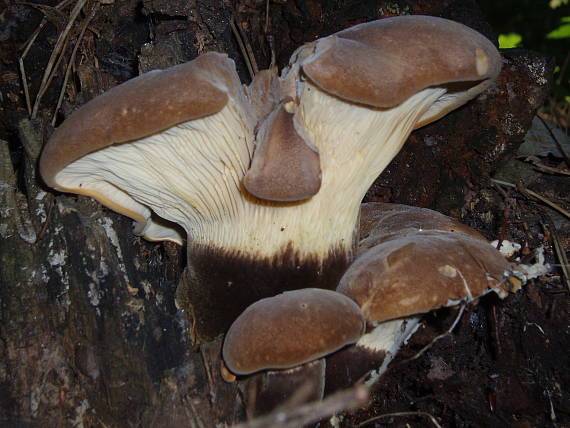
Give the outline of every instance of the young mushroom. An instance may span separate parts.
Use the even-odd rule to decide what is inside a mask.
[[[248,192],[257,197],[263,199],[277,201],[294,201],[308,199],[313,196],[319,191],[321,183],[321,175],[318,149],[310,144],[308,137],[300,135],[302,129],[295,126],[295,115],[287,110],[294,107],[294,100],[284,100],[263,122],[257,133],[255,155],[243,183]]]
[[[59,190],[92,196],[112,209],[136,219],[135,232],[151,240],[187,241],[189,284],[186,297],[195,323],[196,339],[208,340],[224,332],[239,313],[256,300],[301,287],[333,288],[353,257],[360,203],[370,185],[400,149],[410,132],[468,101],[494,82],[501,67],[501,58],[491,42],[470,28],[445,19],[423,16],[390,18],[359,25],[305,45],[296,51],[280,78],[273,69],[261,72],[248,88],[241,85],[233,62],[223,54],[207,53],[190,62],[166,70],[147,73],[111,90],[80,108],[56,130],[43,151],[39,167],[47,184]]]
[[[289,369],[320,358],[358,340],[363,333],[365,325],[360,309],[352,300],[341,294],[330,290],[307,288],[284,293],[257,301],[246,309],[232,324],[225,337],[222,352],[223,358],[228,369],[238,375],[245,375],[268,369]]]
[[[423,313],[445,306],[453,306],[463,302],[471,302],[490,291],[494,291],[501,297],[505,297],[510,287],[509,279],[514,266],[486,241],[463,234],[448,231],[428,230],[389,239],[368,250],[358,257],[342,277],[337,290],[351,298],[359,304],[367,321],[376,323]]]
[[[230,328],[225,338],[222,350],[223,359],[227,368],[236,375],[247,375],[261,371],[268,371],[253,377],[246,388],[246,402],[250,415],[266,413],[284,402],[296,399],[295,394],[298,390],[306,390],[299,399],[303,401],[317,400],[322,398],[325,379],[325,365],[323,357],[359,340],[364,331],[365,323],[359,308],[352,300],[343,295],[330,290],[316,289],[300,289],[260,300],[249,307],[237,318]]]

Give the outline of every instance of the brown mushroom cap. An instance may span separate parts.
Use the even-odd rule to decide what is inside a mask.
[[[162,70],[151,71],[111,89],[87,103],[68,118],[53,134],[44,148],[40,161],[40,171],[45,183],[59,190],[91,196],[112,209],[137,220],[139,232],[146,227],[145,236],[150,239],[170,239],[180,243],[182,239],[177,231],[172,230],[174,226],[161,219],[151,220],[151,213],[146,207],[114,183],[95,179],[96,173],[106,170],[115,175],[132,161],[127,157],[122,164],[113,165],[94,162],[91,170],[84,168],[79,172],[68,174],[63,179],[61,173],[75,161],[106,148],[143,139],[187,121],[208,116],[220,111],[228,102],[229,94],[236,94],[241,88],[233,62],[225,54],[207,53],[190,62]],[[148,169],[150,165],[139,165],[140,170]],[[150,229],[146,223],[153,223]],[[163,148],[168,151],[168,144]]]
[[[357,253],[361,254],[371,248],[387,240],[407,234],[431,230],[447,231],[465,234],[486,241],[485,237],[475,230],[455,219],[430,209],[397,204],[373,202],[361,204],[360,231],[360,241]]]
[[[247,374],[266,369],[281,369],[290,368],[316,359],[333,352],[348,344],[356,342],[363,333],[365,325],[361,312],[357,305],[347,297],[333,291],[318,289],[300,289],[261,300],[248,307],[234,322],[226,335],[222,351],[224,360],[228,368],[236,374]]]
[[[349,387],[368,372],[372,373],[371,381],[384,373],[402,345],[415,331],[419,324],[419,316],[407,318],[401,318],[377,323],[369,320],[375,327],[360,338],[356,344],[327,357],[327,378],[326,389],[328,393]],[[360,231],[360,242],[358,246],[358,254],[362,254],[374,247],[390,240],[398,240],[407,235],[439,232],[465,234],[486,243],[485,238],[473,229],[450,217],[429,209],[389,203],[372,202],[361,204]],[[385,300],[390,301],[389,297],[384,296]]]
[[[293,100],[284,100],[269,116],[262,124],[257,134],[255,151],[251,166],[244,178],[244,185],[249,192],[258,198],[274,201],[297,201],[307,199],[315,195],[321,187],[321,174],[318,150],[312,145],[303,131],[295,126],[294,112],[287,111],[295,107]]]
[[[424,89],[446,85],[451,89],[450,83],[474,82],[464,87],[460,85],[455,89],[457,96],[446,96],[439,101],[439,105],[433,106],[416,126],[420,126],[438,118],[477,95],[498,75],[501,67],[501,58],[495,46],[481,34],[462,24],[445,19],[428,16],[400,16],[361,24],[336,33],[307,46],[306,50],[315,49],[311,54],[301,52],[303,72],[321,89],[349,101],[382,108],[394,107]]]
[[[346,295],[359,304],[368,322],[379,322],[425,312],[441,307],[455,305],[463,301],[471,301],[493,289],[501,292],[508,274],[512,267],[497,250],[485,241],[462,234],[440,231],[424,231],[385,241],[369,250],[356,259],[341,279],[337,291]]]
[[[52,187],[60,189],[56,176],[59,171],[75,160],[87,154],[111,145],[136,140],[161,131],[182,122],[206,116],[220,111],[227,103],[229,90],[228,85],[232,85],[233,63],[226,55],[215,53],[207,53],[190,62],[178,65],[165,70],[156,70],[141,75],[109,90],[85,104],[57,128],[44,148],[40,162],[40,171],[45,182]]]

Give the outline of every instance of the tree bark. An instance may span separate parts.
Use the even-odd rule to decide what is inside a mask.
[[[43,185],[35,169],[43,141],[53,132],[49,125],[64,72],[61,65],[35,120],[27,120],[22,93],[3,82],[2,93],[14,92],[1,116],[5,126],[0,143],[0,300],[0,423],[24,426],[135,426],[154,427],[230,425],[244,420],[243,382],[225,383],[220,375],[220,340],[194,348],[190,338],[191,319],[175,305],[176,288],[184,280],[185,250],[170,243],[147,243],[132,234],[130,221],[87,198],[56,193]],[[454,19],[494,37],[474,1],[413,0],[356,2],[300,0],[296,2],[238,2],[234,11],[228,2],[208,0],[129,0],[118,2],[87,3],[72,30],[66,54],[68,58],[81,26],[93,11],[94,16],[81,43],[62,109],[63,117],[79,105],[117,83],[151,69],[168,67],[213,50],[226,52],[235,60],[244,83],[249,80],[248,70],[230,24],[234,19],[242,40],[247,40],[260,69],[269,67],[274,47],[278,66],[284,66],[293,50],[305,42],[357,23],[405,13],[431,14]],[[495,215],[483,222],[465,212],[466,199],[484,187],[498,162],[518,145],[548,92],[552,65],[545,56],[522,51],[504,53],[504,68],[496,85],[473,102],[441,120],[415,132],[397,158],[371,188],[366,198],[429,207],[465,220],[489,236],[495,229]],[[36,93],[47,60],[45,52],[51,52],[55,27],[48,25],[31,49],[26,63],[32,94]],[[42,15],[21,5],[9,8],[14,24],[29,35]],[[14,47],[2,52],[5,68],[17,74],[17,60],[22,40],[13,34]],[[60,30],[67,18],[46,8],[45,12]],[[26,25],[17,17],[28,16]]]

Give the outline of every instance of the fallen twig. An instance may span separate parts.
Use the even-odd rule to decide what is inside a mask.
[[[45,15],[44,17],[38,26],[34,31],[28,40],[25,44],[24,50],[19,58],[19,69],[21,76],[26,104],[29,116],[31,117],[32,113],[32,108],[28,85],[27,79],[27,75],[25,69],[24,60],[27,56],[37,37],[41,31],[48,21]],[[65,0],[55,6],[54,9],[58,10],[64,8],[72,0]]]
[[[453,331],[462,317],[466,306],[467,305],[463,304],[460,309],[457,316],[452,324],[447,331],[437,336],[433,339],[425,346],[413,356],[400,362],[397,366],[402,365],[417,359],[420,357],[428,350],[438,341],[446,337],[450,336]]]
[[[570,265],[565,251],[555,230],[550,230],[551,242],[552,240],[554,250],[557,257],[560,262],[561,269],[563,274],[563,281],[566,285],[570,292]]]
[[[49,206],[46,216],[46,218],[40,229],[40,230],[36,237],[34,244],[37,244],[44,236],[48,228],[49,223],[51,214],[54,206],[55,204],[55,200],[52,200]]]
[[[237,28],[244,43],[248,56],[249,60],[251,61],[251,65],[254,73],[254,75],[258,74],[259,70],[251,45],[241,25],[242,24],[236,24]]]
[[[490,307],[491,316],[492,332],[493,337],[495,346],[495,357],[501,356],[502,352],[502,347],[500,331],[499,329],[500,323],[498,320],[497,311],[497,305],[493,302]]]
[[[543,117],[537,116],[541,121],[545,127],[548,131],[551,137],[555,142],[559,149],[563,155],[566,163],[569,168],[570,168],[570,156],[566,153],[565,149],[552,130],[548,123],[542,118]]]
[[[264,33],[267,41],[269,45],[271,56],[270,68],[273,68],[276,64],[276,55],[274,39],[272,32],[271,34],[272,29],[270,13],[270,4],[269,0],[266,0],[266,7],[265,20]]]
[[[278,428],[298,428],[313,423],[341,412],[363,406],[367,404],[369,395],[369,389],[363,385],[358,385],[353,388],[336,393],[320,402],[307,403],[306,405],[289,408],[283,408],[272,412],[268,415],[257,418],[249,422],[235,426],[235,428],[263,428],[267,427]]]
[[[62,33],[60,34],[49,59],[37,94],[32,111],[31,117],[34,119],[38,112],[41,100],[53,78],[55,71],[61,60],[68,43],[68,35],[80,12],[88,0],[78,0],[70,14],[68,23]]]
[[[64,97],[65,91],[72,67],[74,63],[77,51],[80,45],[86,31],[90,23],[95,16],[97,12],[99,7],[99,3],[96,3],[93,7],[90,14],[87,18],[83,23],[81,28],[80,33],[76,41],[67,65],[65,74],[64,78],[58,99],[53,115],[51,125],[55,126],[57,116],[57,112],[58,112]]]
[[[245,35],[236,21],[235,16],[230,19],[230,26],[238,43],[240,50],[245,61],[251,78],[253,80],[255,76],[259,71],[250,45],[245,37]]]
[[[426,412],[416,411],[407,411],[405,412],[398,412],[385,414],[374,417],[367,420],[357,425],[357,428],[363,427],[368,424],[379,420],[385,418],[395,417],[416,416],[420,416],[428,418],[433,425],[438,428],[442,428],[440,424],[437,421],[434,416]]]
[[[519,181],[515,186],[515,184],[495,179],[491,179],[492,182],[498,184],[517,189],[521,193],[539,200],[562,214],[570,219],[570,212],[566,210],[557,204],[551,201],[545,197],[525,187],[522,181]]]
[[[547,173],[552,174],[570,175],[570,170],[563,169],[551,167],[543,164],[540,159],[534,156],[522,156],[525,161],[529,162],[536,167],[539,171]]]

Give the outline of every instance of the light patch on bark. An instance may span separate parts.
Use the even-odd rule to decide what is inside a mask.
[[[129,279],[127,273],[121,248],[118,236],[114,228],[113,221],[109,218],[105,217],[97,220],[98,222],[103,228],[112,245],[115,247],[118,260],[118,264],[119,268],[123,274],[124,280],[129,284]]]

